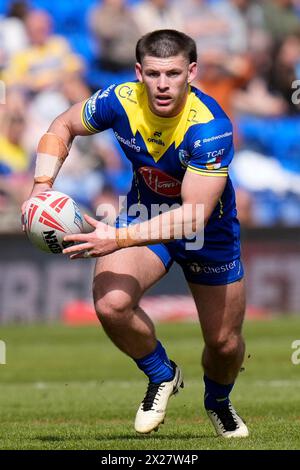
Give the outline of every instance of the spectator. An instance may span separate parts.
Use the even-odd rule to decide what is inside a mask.
[[[271,92],[268,88],[266,81],[263,78],[255,76],[249,83],[246,90],[237,90],[234,96],[233,101],[234,108],[237,112],[264,117],[275,117],[284,116],[288,108],[285,99],[279,95]]]
[[[114,72],[122,71],[133,67],[135,62],[134,50],[136,42],[140,35],[139,29],[133,15],[132,11],[128,6],[126,0],[102,0],[90,13],[90,27],[98,43],[98,62],[99,68],[105,71]]]
[[[64,75],[68,72],[76,72],[82,69],[83,65],[80,59],[72,53],[66,40],[62,37],[53,35],[51,17],[45,11],[32,11],[27,16],[25,22],[27,32],[30,42],[30,46],[20,53],[14,54],[4,74],[4,79],[7,85],[21,87],[33,93],[37,93],[43,90],[51,88],[56,88]]]
[[[283,39],[290,34],[299,33],[300,27],[299,19],[294,9],[294,5],[292,0],[265,0],[262,4],[263,9],[265,26],[266,30],[270,32],[272,36],[274,41],[279,41]]]
[[[0,215],[1,229],[3,229],[8,222],[8,226],[18,227],[19,223],[19,210],[21,202],[27,195],[30,190],[32,177],[29,177],[30,156],[24,147],[23,140],[26,123],[25,118],[25,114],[21,114],[7,110],[4,121],[2,116],[0,139]]]
[[[206,0],[187,0],[183,4],[180,0],[176,0],[176,5],[184,23],[184,31],[191,35],[196,42],[198,53],[204,52],[208,49],[224,49],[228,32],[228,24],[219,13],[215,11],[214,6],[209,4]]]
[[[214,97],[219,103],[227,114],[232,118],[233,116],[233,98],[235,91],[246,85],[253,73],[251,62],[247,56],[226,54],[224,51],[217,49],[208,49],[200,54],[199,61],[199,74],[195,85],[208,94]]]
[[[263,30],[263,12],[260,5],[258,3],[251,0],[227,0],[229,1],[217,3],[214,7],[214,13],[225,22],[227,26],[227,30],[224,36],[224,42],[223,46],[228,51],[241,54],[242,53],[247,53],[251,43],[253,33],[259,32]]]
[[[290,35],[285,38],[277,48],[270,75],[269,85],[271,89],[281,95],[285,100],[289,114],[299,114],[300,110],[300,105],[298,101],[291,99],[294,92],[292,85],[294,81],[300,79],[300,36]]]
[[[12,55],[24,49],[28,44],[28,39],[24,23],[24,19],[28,11],[28,7],[26,1],[13,1],[10,5],[6,17],[0,17],[0,69],[7,65],[7,63]]]
[[[292,0],[293,7],[296,14],[300,19],[300,1],[298,0]]]
[[[13,173],[25,172],[28,168],[28,156],[22,144],[22,140],[25,128],[25,116],[20,114],[10,113],[6,113],[4,122],[2,122],[2,129],[0,135],[0,170],[1,174],[9,175]]]
[[[164,29],[168,28],[180,30],[184,31],[184,24],[181,10],[170,0],[142,0],[134,6],[134,13],[136,21],[140,28],[141,34],[145,34],[153,30]]]

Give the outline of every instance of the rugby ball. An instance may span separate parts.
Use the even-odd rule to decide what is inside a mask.
[[[79,233],[83,232],[83,220],[79,209],[75,201],[66,194],[56,191],[51,191],[42,192],[28,200],[25,208],[24,221],[25,229],[28,237],[34,246],[45,252],[57,254],[62,252],[63,249],[75,243],[65,242],[63,240],[67,234]]]

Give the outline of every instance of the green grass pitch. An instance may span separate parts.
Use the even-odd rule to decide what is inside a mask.
[[[203,343],[198,324],[161,324],[157,326],[158,337],[162,340],[172,358],[182,366],[185,379],[185,389],[170,400],[166,421],[159,431],[148,436],[138,436],[133,429],[134,415],[146,389],[146,379],[133,362],[117,350],[98,327],[67,327],[59,325],[27,326],[7,326],[0,329],[0,339],[6,342],[7,352],[7,365],[0,365],[0,449],[78,449],[127,450],[142,449],[151,450],[252,449],[300,449],[300,365],[293,365],[291,361],[293,340],[300,339],[300,318],[291,317],[272,320],[246,323],[244,332],[247,343],[245,363],[231,398],[239,413],[246,419],[251,434],[250,438],[235,440],[223,440],[215,436],[202,405],[203,386],[200,359]]]

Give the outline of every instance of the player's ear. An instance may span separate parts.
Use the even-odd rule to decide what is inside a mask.
[[[143,82],[142,71],[142,66],[141,64],[137,62],[135,65],[135,68],[136,76],[139,81],[139,82]]]
[[[189,64],[188,75],[188,83],[191,83],[196,77],[198,72],[197,67],[197,63],[195,62],[193,62]]]

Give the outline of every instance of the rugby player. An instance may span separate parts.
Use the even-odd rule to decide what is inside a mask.
[[[227,170],[234,154],[231,122],[216,101],[191,85],[197,74],[197,53],[194,41],[184,33],[173,30],[159,30],[147,34],[138,41],[136,48],[136,81],[114,85],[99,91],[86,101],[75,105],[54,120],[46,134],[42,136],[38,146],[36,169],[32,195],[51,187],[75,136],[92,134],[111,128],[133,168],[133,181],[127,200],[127,210],[122,210],[117,220],[117,229],[86,215],[86,220],[95,228],[91,233],[65,236],[66,240],[80,243],[64,250],[71,258],[96,257],[94,284],[94,299],[96,312],[107,334],[118,348],[130,357],[146,375],[149,381],[145,396],[136,414],[135,428],[138,433],[148,433],[157,429],[164,419],[169,398],[183,386],[182,372],[179,366],[169,358],[165,348],[157,338],[153,323],[139,305],[143,293],[165,275],[174,261],[180,264],[195,301],[205,343],[202,359],[204,374],[204,406],[217,434],[226,438],[248,436],[248,429],[232,405],[229,396],[242,364],[244,353],[242,326],[245,310],[244,275],[240,255],[240,233],[236,210],[234,190]],[[170,209],[146,219],[129,213],[132,206],[150,209],[164,203]],[[202,222],[204,229],[203,245],[196,244]]]

